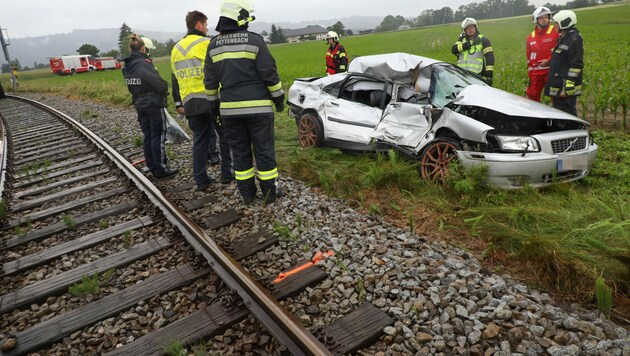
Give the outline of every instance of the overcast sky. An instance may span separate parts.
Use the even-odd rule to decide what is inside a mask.
[[[209,18],[209,23],[213,29],[219,14],[220,0],[95,0],[0,0],[0,28],[8,30],[9,38],[19,38],[71,32],[75,29],[119,28],[123,22],[135,29],[154,31],[185,32],[185,14],[192,9],[204,12]],[[336,19],[356,15],[376,16],[399,15],[406,17],[417,17],[424,9],[437,9],[448,6],[456,10],[461,5],[473,2],[482,2],[483,0],[472,1],[468,0],[251,0],[258,21],[270,23]],[[546,3],[565,3],[567,0],[529,0],[534,6]]]

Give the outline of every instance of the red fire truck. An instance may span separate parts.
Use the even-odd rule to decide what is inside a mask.
[[[110,69],[120,69],[121,67],[121,63],[114,58],[112,57],[99,57],[95,59],[96,70],[102,71]]]
[[[77,73],[87,72],[92,71],[97,69],[95,60],[93,59],[91,55],[71,55],[69,56],[54,57],[50,59],[50,63],[51,69],[54,74],[63,75],[73,75]]]

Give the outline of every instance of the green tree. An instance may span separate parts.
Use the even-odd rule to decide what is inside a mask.
[[[338,22],[331,26],[327,27],[328,30],[336,32],[337,34],[341,36],[345,36],[346,34],[345,26],[341,23],[343,22],[338,21]]]
[[[84,54],[91,55],[94,57],[98,56],[99,50],[97,47],[91,44],[84,44],[76,51],[80,54]]]
[[[272,24],[271,31],[271,33],[269,39],[272,44],[279,43],[284,43],[287,41],[286,40],[283,33],[281,28],[276,28],[275,24]]]
[[[387,15],[381,23],[380,25],[375,28],[375,32],[380,32],[396,30],[402,25],[406,23],[406,21],[403,17],[399,15],[395,17],[391,15]]]
[[[120,29],[119,39],[118,43],[121,56],[125,57],[129,55],[129,48],[128,50],[129,39],[132,33],[133,33],[130,27],[125,24],[127,23],[123,23]]]
[[[100,53],[100,56],[103,57],[111,57],[118,58],[120,57],[120,53],[118,50],[114,49],[111,50],[106,52]]]

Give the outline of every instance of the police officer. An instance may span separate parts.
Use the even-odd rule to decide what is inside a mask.
[[[278,113],[284,111],[284,96],[274,60],[261,36],[248,31],[248,24],[255,19],[251,14],[254,10],[248,0],[224,0],[221,5],[220,16],[216,29],[220,34],[213,38],[208,49],[204,72],[206,92],[215,110],[219,109],[224,129],[234,156],[234,167],[238,189],[245,203],[250,205],[258,194],[255,179],[257,175],[264,202],[274,202],[278,193],[275,182],[278,175],[274,147],[274,122],[273,105]],[[253,165],[253,157],[256,161],[257,172]]]
[[[577,18],[574,12],[569,10],[561,10],[552,17],[560,29],[558,42],[553,51],[550,64],[549,75],[545,88],[545,95],[550,96],[554,107],[573,115],[577,116],[577,96],[581,95],[582,91],[583,69],[583,40],[578,30],[575,26],[577,23]]]
[[[192,154],[193,158],[193,174],[198,190],[206,190],[211,180],[206,172],[211,131],[215,129],[218,134],[221,154],[221,182],[226,184],[233,180],[232,165],[229,146],[223,134],[223,130],[218,124],[218,112],[210,112],[210,104],[206,97],[203,79],[204,75],[203,70],[210,38],[206,37],[208,32],[207,21],[207,16],[200,11],[190,11],[186,17],[187,35],[174,46],[171,53],[171,61],[173,96],[178,113],[187,117],[193,136]]]
[[[330,75],[347,71],[348,57],[345,49],[339,42],[339,37],[337,33],[333,31],[329,31],[326,36],[326,40],[329,46],[326,55],[326,71],[327,75]]]
[[[557,30],[553,24],[550,24],[551,16],[551,11],[545,7],[539,7],[533,13],[533,21],[536,25],[534,29],[528,37],[526,41],[526,56],[528,63],[528,72],[529,82],[526,91],[526,96],[530,99],[536,101],[540,101],[540,96],[544,88],[547,81],[552,50],[555,46],[559,35]]]
[[[154,177],[158,180],[171,177],[178,173],[178,169],[168,169],[165,150],[166,130],[166,119],[163,108],[165,108],[168,94],[168,83],[160,77],[152,62],[147,58],[145,43],[137,34],[132,34],[129,45],[130,51],[129,57],[125,58],[122,73],[129,91],[132,95],[133,103],[138,114],[138,118],[143,134],[143,148],[146,165]]]
[[[458,39],[452,47],[452,53],[458,57],[458,66],[480,75],[491,86],[493,82],[493,72],[495,59],[491,43],[489,39],[479,33],[477,22],[474,18],[467,18],[462,21],[461,26],[462,32]]]

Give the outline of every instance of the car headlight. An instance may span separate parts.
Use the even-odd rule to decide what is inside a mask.
[[[516,152],[536,152],[540,151],[540,146],[536,139],[526,136],[512,136],[496,135],[495,137],[499,145],[499,149],[503,151]]]

